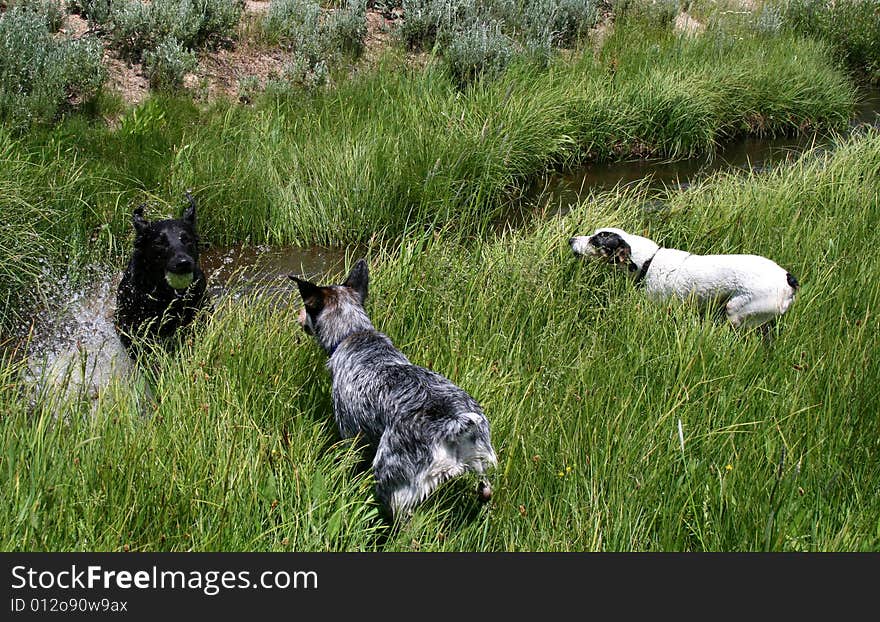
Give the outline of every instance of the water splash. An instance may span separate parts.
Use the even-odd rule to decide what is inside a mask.
[[[32,406],[37,402],[56,404],[57,415],[64,415],[78,403],[88,402],[93,412],[100,401],[113,398],[111,389],[114,383],[134,389],[142,411],[153,399],[149,386],[123,346],[114,327],[116,293],[121,274],[107,275],[113,269],[94,265],[83,268],[80,277],[74,280],[70,275],[59,277],[46,273],[40,281],[46,284],[40,294],[40,309],[20,331],[27,359],[24,381],[30,388]],[[263,298],[285,302],[286,296],[278,296],[295,290],[286,274],[295,273],[323,280],[323,276],[343,268],[346,256],[345,249],[322,247],[303,248],[238,245],[207,250],[203,255],[201,263],[208,280],[209,292],[215,305],[224,297],[239,301]]]
[[[37,395],[49,394],[57,399],[62,408],[73,400],[88,400],[95,404],[114,380],[129,382],[137,371],[114,329],[115,295],[119,277],[105,277],[93,280],[85,287],[72,286],[69,278],[62,278],[53,292],[46,293],[40,312],[33,318],[27,344],[27,366],[24,380],[32,387]],[[106,269],[93,266],[86,269],[87,274],[106,274]]]

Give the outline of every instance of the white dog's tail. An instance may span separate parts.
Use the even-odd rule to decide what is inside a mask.
[[[790,289],[788,290],[783,289],[779,290],[780,297],[779,300],[778,314],[782,314],[786,312],[795,299],[798,290],[800,286],[796,278],[790,273],[786,271],[786,277],[787,283]]]

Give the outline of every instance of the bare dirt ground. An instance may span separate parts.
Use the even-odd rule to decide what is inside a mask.
[[[250,44],[243,36],[233,47],[200,54],[198,68],[186,77],[183,84],[199,99],[209,101],[218,97],[239,98],[241,81],[246,78],[255,80],[259,88],[264,87],[269,79],[282,75],[288,53],[281,47],[270,48]],[[109,88],[119,94],[126,105],[136,105],[145,100],[150,91],[149,81],[141,64],[122,61],[104,46],[104,63],[108,71]],[[367,29],[363,59],[368,64],[376,61],[384,48],[389,44],[396,19],[389,19],[375,11],[368,11],[366,18]],[[62,31],[67,36],[80,37],[90,34],[88,22],[78,15],[69,15]],[[270,0],[246,0],[243,22],[258,20],[269,11]]]
[[[705,31],[706,27],[705,25],[684,11],[683,11],[677,15],[674,22],[674,29],[678,32],[683,34],[692,36],[700,34]]]
[[[268,13],[271,0],[246,0],[240,37],[233,47],[200,54],[197,70],[185,77],[184,85],[198,100],[209,101],[221,96],[237,100],[241,94],[241,81],[247,78],[254,82],[255,88],[263,88],[269,79],[282,75],[289,54],[281,47],[268,47],[251,43],[244,33]],[[108,86],[120,95],[126,106],[139,104],[149,95],[150,87],[142,65],[129,63],[118,58],[105,47],[104,62],[108,70]],[[367,28],[364,51],[360,63],[367,66],[374,64],[391,42],[396,28],[404,16],[399,12],[388,15],[369,9],[366,16]],[[705,30],[706,25],[684,11],[675,18],[675,29],[684,34],[697,35]],[[77,15],[69,15],[61,32],[79,38],[90,34],[88,22]],[[613,26],[610,15],[606,15],[590,36],[595,49],[599,49]],[[759,0],[727,0],[742,10],[756,10]],[[428,53],[410,53],[407,61],[417,66],[426,64]]]

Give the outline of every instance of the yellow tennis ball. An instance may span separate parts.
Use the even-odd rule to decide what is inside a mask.
[[[172,288],[179,290],[186,289],[193,281],[195,275],[191,272],[179,274],[166,271],[165,274],[165,279]]]

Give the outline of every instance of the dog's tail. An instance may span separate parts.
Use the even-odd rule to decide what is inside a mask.
[[[792,289],[795,293],[799,287],[799,283],[795,277],[790,273],[786,271],[786,276],[788,284]]]

